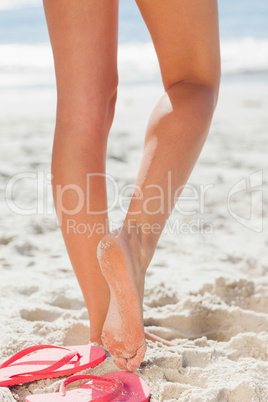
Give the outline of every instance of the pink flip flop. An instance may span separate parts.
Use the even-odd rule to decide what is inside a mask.
[[[67,348],[63,347],[48,345],[37,345],[35,346],[29,347],[19,352],[0,364],[0,385],[1,387],[30,382],[41,379],[65,376],[73,374],[88,368],[95,367],[107,358],[105,351],[101,348],[94,346],[86,345],[72,346]],[[26,356],[31,353],[38,351],[34,355]],[[47,349],[44,351],[41,349]]]
[[[130,372],[116,372],[100,377],[85,375],[77,375],[69,378],[62,382],[59,393],[32,395],[26,398],[26,402],[88,402],[92,401],[97,402],[145,402],[149,401],[150,393],[147,383],[140,377]],[[65,387],[70,383],[84,379],[92,380],[76,389],[66,392]]]

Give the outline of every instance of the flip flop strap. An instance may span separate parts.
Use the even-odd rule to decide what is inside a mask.
[[[50,345],[37,345],[35,346],[29,347],[15,354],[5,361],[0,364],[0,369],[7,367],[12,363],[29,354],[35,351],[45,349],[52,348],[57,349],[61,349],[65,350],[69,352],[62,358],[56,362],[49,366],[43,369],[22,373],[16,373],[8,377],[10,378],[17,377],[15,376],[21,377],[33,374],[43,374],[50,373],[61,367],[71,361],[74,356],[77,356],[77,362],[82,356],[77,352],[69,348],[62,347]]]
[[[90,380],[90,379],[115,386],[116,388],[112,390],[110,394],[105,396],[105,401],[112,401],[118,396],[122,393],[124,385],[121,381],[110,379],[105,379],[105,378],[92,375],[75,375],[73,376],[68,378],[61,383],[60,390],[60,394],[63,398],[66,394],[66,387],[71,383],[76,381],[85,379]],[[90,384],[88,384],[89,386],[90,388]]]

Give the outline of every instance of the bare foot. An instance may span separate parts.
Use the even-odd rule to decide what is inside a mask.
[[[167,346],[176,346],[173,343],[162,338],[157,336],[157,335],[152,334],[146,331],[144,331],[145,339],[154,342],[159,342]],[[103,345],[101,337],[101,335],[95,338],[90,338],[90,340],[92,343],[96,343],[102,346]]]
[[[103,327],[102,338],[103,343],[113,357],[115,363],[120,369],[134,371],[140,364],[144,357],[146,349],[143,320],[143,300],[145,272],[141,265],[139,254],[140,251],[137,239],[131,239],[129,235],[122,230],[119,235],[116,232],[108,234],[102,239],[98,246],[98,258],[102,272],[108,283],[111,294],[110,304],[106,320]]]

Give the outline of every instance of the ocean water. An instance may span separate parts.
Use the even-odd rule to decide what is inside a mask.
[[[43,86],[54,85],[54,76],[50,73],[53,69],[53,62],[41,0],[0,0],[0,88],[35,86]],[[257,74],[268,75],[268,0],[219,0],[219,11],[222,63],[222,75],[242,75]],[[158,64],[148,31],[136,5],[134,0],[120,0],[119,21],[119,68],[120,82],[154,82],[160,79]]]

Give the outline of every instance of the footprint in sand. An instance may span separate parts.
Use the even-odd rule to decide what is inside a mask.
[[[61,313],[59,312],[48,309],[37,308],[33,310],[23,309],[20,312],[21,318],[28,321],[39,321],[52,322],[54,321],[61,316]]]
[[[80,310],[85,307],[85,302],[76,298],[72,298],[68,297],[67,298],[65,294],[59,294],[54,297],[52,301],[48,302],[50,305],[61,308],[61,309],[74,310]]]
[[[4,246],[9,244],[13,239],[15,237],[11,236],[1,236],[0,239],[0,245],[4,245]]]
[[[40,289],[36,286],[26,286],[24,287],[19,287],[17,291],[19,293],[22,295],[28,296],[32,295],[32,294],[37,292]]]
[[[67,329],[67,330],[64,337],[63,344],[64,346],[73,345],[85,345],[89,343],[90,341],[90,331],[89,326],[84,324],[85,323],[76,323],[72,325]]]
[[[161,307],[170,304],[175,304],[179,301],[176,294],[174,290],[171,289],[166,287],[165,283],[161,282],[152,288],[149,288],[145,289],[145,293],[144,293],[146,301],[146,306],[151,307]]]
[[[206,336],[208,339],[226,342],[238,334],[250,332],[259,333],[263,331],[268,331],[268,326],[267,307],[268,296],[261,287],[258,292],[250,281],[229,282],[221,277],[214,285],[205,285],[197,294],[193,295],[187,296],[175,305],[169,305],[161,307],[153,308],[149,312],[145,311],[145,325],[166,328],[172,328],[174,333],[174,337],[194,339]]]
[[[38,250],[37,249],[37,247],[32,244],[28,242],[23,242],[25,243],[15,245],[15,249],[20,255],[27,256],[34,256],[34,251]]]

